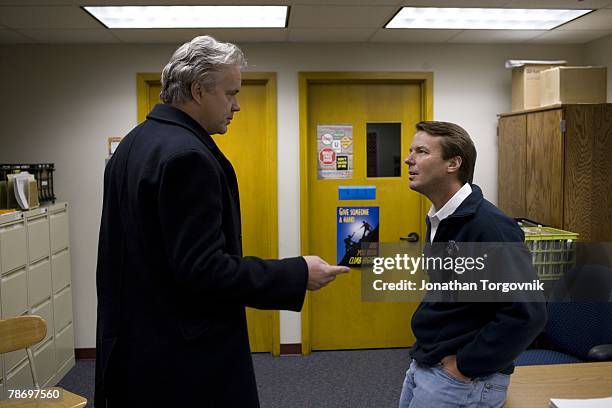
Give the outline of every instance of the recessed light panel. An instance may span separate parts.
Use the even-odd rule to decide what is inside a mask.
[[[385,27],[386,28],[437,29],[498,29],[521,30],[548,30],[591,12],[593,10],[545,9],[513,9],[491,8],[435,8],[403,7]]]
[[[108,28],[285,28],[287,19],[287,6],[88,6],[83,8]]]

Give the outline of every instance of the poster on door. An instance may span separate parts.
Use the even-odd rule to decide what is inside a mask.
[[[318,168],[318,179],[352,179],[353,175],[353,125],[323,125],[319,124],[317,127],[317,146]]]
[[[372,264],[374,257],[378,256],[379,232],[379,207],[375,206],[352,206],[348,207],[337,207],[337,264],[352,267],[360,267],[364,265]]]

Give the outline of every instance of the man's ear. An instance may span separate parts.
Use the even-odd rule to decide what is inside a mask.
[[[456,156],[449,159],[449,163],[447,168],[447,172],[449,173],[453,173],[458,171],[461,166],[462,162],[462,158],[460,156]]]
[[[198,81],[193,81],[190,88],[192,98],[196,103],[201,104],[202,94],[204,90],[201,85]]]

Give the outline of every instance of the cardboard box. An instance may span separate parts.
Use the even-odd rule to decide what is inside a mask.
[[[24,192],[26,202],[22,208],[16,196],[15,187],[15,178],[18,174],[9,174],[7,177],[7,208],[24,209],[33,209],[39,207],[38,189],[36,180],[35,180],[33,175],[28,175],[28,180],[23,192]]]
[[[540,89],[540,106],[545,106],[564,103],[607,103],[607,67],[555,67],[541,72]]]
[[[31,180],[28,184],[27,195],[28,199],[29,209],[34,209],[39,207],[40,205],[38,194],[38,190],[37,181],[35,180]]]
[[[550,69],[559,66],[558,64],[527,64],[520,67],[516,67],[512,69],[512,111],[518,111],[540,107],[540,76],[542,71]]]

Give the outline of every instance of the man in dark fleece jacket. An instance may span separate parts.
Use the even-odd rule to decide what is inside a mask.
[[[529,345],[546,324],[545,303],[512,302],[498,303],[421,302],[412,319],[412,327],[416,340],[411,350],[412,361],[404,380],[399,408],[437,407],[502,407],[505,401],[514,359]],[[410,188],[426,196],[433,204],[427,216],[427,242],[523,242],[524,235],[516,223],[483,197],[481,189],[472,183],[476,157],[476,150],[467,132],[458,125],[445,122],[419,122],[406,162],[409,167]]]

